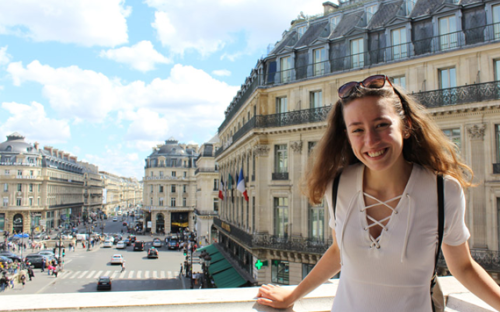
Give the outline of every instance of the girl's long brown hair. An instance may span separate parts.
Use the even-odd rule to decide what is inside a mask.
[[[360,162],[355,156],[348,141],[343,113],[343,106],[347,105],[355,99],[371,96],[386,98],[394,103],[395,111],[400,115],[406,131],[410,132],[410,137],[404,140],[403,153],[405,160],[418,164],[434,172],[455,177],[464,189],[472,185],[473,171],[461,159],[456,149],[456,145],[446,136],[432,119],[427,109],[410,96],[406,94],[398,87],[394,85],[394,93],[391,88],[373,89],[357,88],[348,99],[338,100],[327,117],[327,129],[311,156],[310,163],[312,169],[307,172],[305,193],[312,204],[319,204],[323,198],[327,185],[338,173],[342,169],[352,164]]]

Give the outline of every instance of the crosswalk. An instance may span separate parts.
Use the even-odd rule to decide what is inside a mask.
[[[62,279],[96,279],[101,276],[109,276],[113,279],[131,279],[142,280],[159,279],[176,279],[180,276],[178,271],[165,271],[161,270],[157,271],[127,270],[121,273],[121,268],[117,270],[113,270],[71,271],[66,270],[58,276]]]

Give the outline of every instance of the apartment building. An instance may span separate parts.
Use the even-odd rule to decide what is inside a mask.
[[[329,215],[325,205],[311,206],[301,192],[301,179],[307,170],[308,156],[323,134],[326,126],[325,118],[338,98],[337,89],[347,81],[357,81],[374,74],[385,74],[396,84],[400,85],[427,107],[444,132],[456,143],[461,155],[474,171],[477,186],[466,193],[468,207],[466,221],[472,235],[470,242],[473,257],[491,273],[499,272],[500,220],[500,1],[476,0],[444,1],[418,0],[382,1],[363,0],[359,1],[340,1],[339,5],[323,2],[324,12],[316,16],[299,16],[283,34],[269,54],[259,60],[228,107],[218,133],[222,146],[214,153],[221,177],[227,181],[230,174],[233,179],[243,169],[249,201],[236,191],[220,202],[219,216],[214,218],[220,246],[256,283],[297,284],[305,277],[331,243],[331,232],[328,226]]]

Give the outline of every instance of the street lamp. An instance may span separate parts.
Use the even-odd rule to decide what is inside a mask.
[[[204,280],[206,288],[210,288],[211,282],[210,284],[209,278],[209,274],[208,269],[210,265],[211,257],[205,250],[203,250],[200,255],[200,260],[202,260],[203,261],[202,268],[204,276]]]

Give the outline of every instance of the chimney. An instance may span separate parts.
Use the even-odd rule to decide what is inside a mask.
[[[35,142],[34,145],[34,149],[38,151],[39,147],[39,143],[37,142]]]
[[[44,150],[48,151],[51,156],[53,155],[53,147],[49,146],[44,146]]]
[[[323,3],[324,11],[324,15],[326,15],[333,12],[339,7],[338,5],[333,3],[329,1]]]

